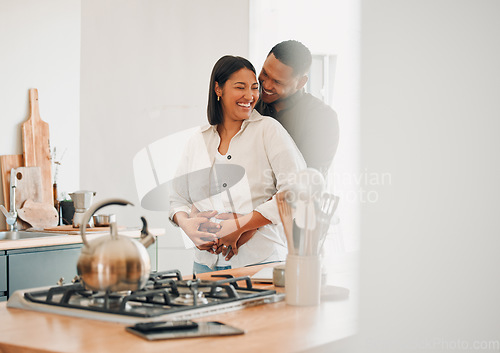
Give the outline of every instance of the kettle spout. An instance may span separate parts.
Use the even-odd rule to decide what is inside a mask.
[[[143,226],[141,232],[141,237],[140,242],[147,248],[155,242],[155,238],[154,237],[149,231],[147,226],[147,222],[145,218],[143,217],[141,217],[141,222],[142,220]]]

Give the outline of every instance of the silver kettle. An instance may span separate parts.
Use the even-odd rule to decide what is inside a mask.
[[[143,226],[140,241],[118,234],[116,222],[110,223],[110,236],[102,236],[91,241],[87,241],[85,233],[87,223],[96,211],[108,205],[134,205],[128,201],[121,199],[108,199],[94,205],[85,212],[80,232],[84,245],[77,264],[77,272],[85,287],[90,290],[111,292],[120,291],[134,291],[143,288],[149,277],[151,270],[150,258],[146,248],[155,242],[154,236],[148,232],[146,220],[142,217]]]

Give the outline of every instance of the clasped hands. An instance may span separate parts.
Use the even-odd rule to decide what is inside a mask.
[[[249,230],[244,227],[248,221],[244,215],[233,213],[222,213],[218,214],[217,211],[209,211],[199,212],[194,206],[188,218],[184,218],[181,225],[179,224],[184,231],[194,243],[198,249],[207,251],[214,254],[218,254],[222,253],[228,260],[238,253],[238,248],[248,241],[256,231],[256,229]],[[221,222],[217,223],[210,220],[214,217]]]

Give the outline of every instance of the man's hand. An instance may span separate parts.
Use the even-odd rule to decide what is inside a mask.
[[[219,241],[218,253],[222,252],[223,255],[226,256],[226,261],[230,260],[237,252],[239,247],[246,243],[255,233],[257,229],[247,231],[243,232],[237,241],[235,249],[234,247],[229,248],[226,244],[226,247],[223,246],[222,242]],[[223,213],[216,216],[217,219],[226,220],[233,220],[237,217],[240,221],[243,214],[231,213]],[[243,226],[241,223],[239,227]]]
[[[257,229],[253,229],[245,232],[241,234],[241,235],[237,242],[237,249],[250,240],[257,231]],[[224,248],[222,252],[225,257],[226,255],[226,261],[229,261],[235,254],[233,250],[232,249]]]
[[[257,229],[253,229],[245,232],[242,234],[237,243],[237,247],[239,248],[240,247],[250,240],[257,231]]]
[[[228,253],[232,253],[231,258],[233,255],[237,255],[238,251],[237,243],[240,237],[246,230],[242,228],[247,221],[244,216],[239,214],[233,213],[224,213],[216,216],[217,219],[221,219],[223,221],[220,223],[221,229],[215,234],[219,239],[218,243],[218,247],[215,253],[220,253],[222,252],[225,257]]]

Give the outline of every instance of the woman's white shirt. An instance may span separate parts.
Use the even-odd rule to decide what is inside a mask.
[[[272,118],[260,115],[255,109],[249,118],[243,122],[240,130],[231,140],[225,157],[224,170],[217,169],[216,178],[213,177],[213,169],[216,164],[216,157],[220,143],[220,137],[215,126],[209,125],[204,126],[191,137],[183,153],[170,196],[170,220],[179,210],[189,214],[193,204],[199,211],[215,210],[220,213],[227,212],[247,214],[255,210],[273,223],[260,228],[248,242],[239,248],[239,253],[230,260],[232,268],[267,261],[284,260],[286,253],[286,241],[280,219],[276,201],[273,196],[287,185],[290,174],[306,168],[305,161],[292,139],[279,122]],[[217,262],[217,255],[196,249],[195,261],[211,267]]]

